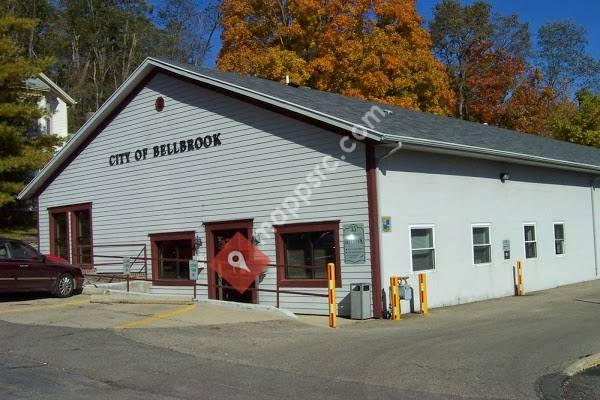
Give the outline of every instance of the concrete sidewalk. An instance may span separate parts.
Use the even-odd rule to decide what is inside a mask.
[[[66,299],[35,297],[28,298],[22,296],[14,300],[4,298],[5,301],[0,301],[0,320],[20,324],[58,326],[87,329],[109,329],[126,327],[139,329],[160,328],[170,328],[215,325],[280,320],[289,318],[283,314],[212,304],[199,304],[189,301],[185,305],[177,303],[173,304],[123,303],[109,301],[103,302],[92,302],[95,296],[81,295]]]

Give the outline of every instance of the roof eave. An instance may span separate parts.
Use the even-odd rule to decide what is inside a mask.
[[[38,75],[42,81],[48,85],[60,98],[71,106],[76,104],[78,103],[53,81],[47,76],[43,73],[39,73]]]
[[[452,143],[395,135],[384,135],[383,142],[401,143],[404,149],[457,155],[489,160],[502,161],[506,162],[511,161],[516,163],[581,172],[600,175],[600,167],[589,164],[578,163],[570,161],[554,159],[512,152]]]

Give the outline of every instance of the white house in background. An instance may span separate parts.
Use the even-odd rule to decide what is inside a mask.
[[[38,103],[39,107],[46,111],[45,115],[38,119],[34,125],[32,132],[33,135],[42,134],[53,134],[64,138],[68,138],[68,107],[76,104],[76,101],[71,97],[54,82],[41,72],[38,76],[31,78],[26,81],[26,87],[33,93],[39,94]]]

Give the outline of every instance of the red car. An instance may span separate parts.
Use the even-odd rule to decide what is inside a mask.
[[[58,297],[68,297],[74,294],[78,294],[82,292],[84,278],[81,268],[69,264],[57,257],[42,255],[32,247],[22,241],[0,237],[0,292],[47,291]]]

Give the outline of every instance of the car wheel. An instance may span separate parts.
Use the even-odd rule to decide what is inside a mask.
[[[63,298],[69,297],[73,295],[74,289],[74,282],[73,277],[69,274],[63,274],[58,277],[56,281],[55,286],[53,293],[56,297]]]

